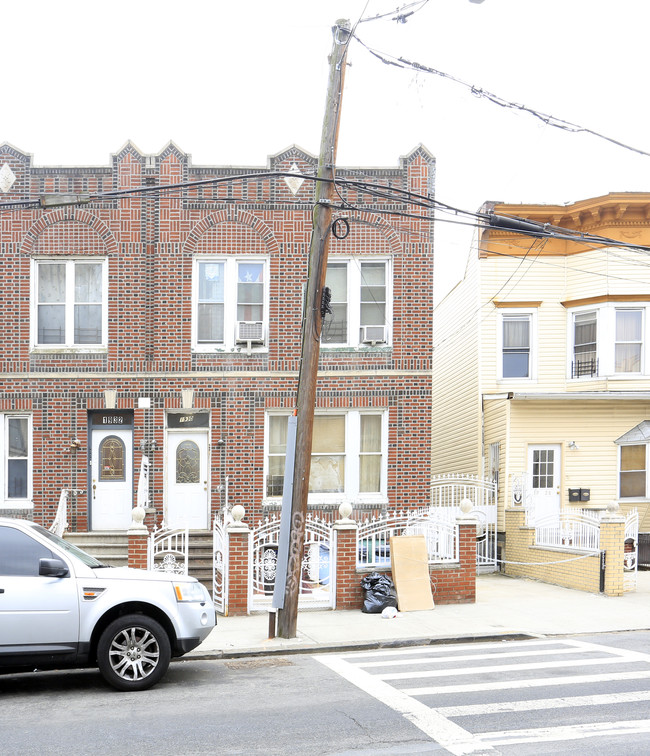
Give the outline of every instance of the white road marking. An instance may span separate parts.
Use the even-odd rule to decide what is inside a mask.
[[[420,646],[394,649],[388,648],[383,648],[379,650],[358,652],[346,652],[346,659],[355,659],[371,658],[379,656],[405,656],[412,655],[449,653],[450,648],[457,649],[461,651],[470,649],[475,650],[538,646],[548,646],[553,645],[559,647],[566,645],[566,639],[554,640],[540,639],[538,640],[528,640],[512,641],[508,640],[471,643],[454,643],[432,646]]]
[[[402,692],[408,695],[416,696],[429,695],[445,695],[453,693],[494,691],[498,690],[521,689],[550,686],[581,684],[627,680],[650,679],[650,671],[633,671],[616,673],[546,678],[473,684],[449,685],[438,687],[403,688]]]
[[[586,649],[578,649],[574,647],[546,649],[539,649],[527,651],[499,652],[491,654],[480,654],[454,655],[432,658],[430,657],[395,659],[385,661],[363,662],[356,665],[368,669],[392,666],[410,666],[437,663],[436,664],[453,662],[490,660],[497,661],[502,659],[547,656],[554,655],[586,653]],[[481,671],[482,667],[476,667],[477,672]]]
[[[469,732],[440,714],[436,711],[387,684],[356,666],[352,665],[340,657],[331,655],[321,655],[314,658],[362,690],[402,715],[435,741],[456,756],[463,756],[471,754],[485,754],[493,751],[492,747],[482,742]]]
[[[467,675],[476,676],[482,674],[494,672],[518,672],[528,670],[554,669],[565,667],[574,667],[597,666],[612,664],[620,664],[628,660],[615,656],[611,656],[594,659],[581,659],[539,662],[534,662],[523,664],[512,664],[494,665],[481,667],[451,668],[443,670],[434,670],[390,673],[377,675],[378,679],[386,680],[437,678],[462,676]]]
[[[650,732],[650,719],[613,722],[605,722],[586,724],[574,724],[565,726],[479,733],[478,737],[491,745],[508,745],[520,743],[527,743],[578,740],[590,737],[608,737],[644,733]]]
[[[633,691],[629,692],[606,694],[596,694],[588,696],[580,696],[501,702],[497,703],[471,704],[453,706],[435,707],[438,712],[447,717],[473,716],[500,713],[505,713],[592,706],[601,706],[644,701],[650,701],[650,691]]]

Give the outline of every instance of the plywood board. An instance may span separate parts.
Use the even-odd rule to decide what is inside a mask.
[[[399,612],[409,611],[428,610],[434,608],[429,572],[427,547],[424,535],[415,535],[411,536],[395,536],[390,538],[390,549],[393,581],[397,592]]]

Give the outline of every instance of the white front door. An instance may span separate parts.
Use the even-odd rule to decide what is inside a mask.
[[[561,445],[528,445],[528,460],[529,482],[531,494],[531,504],[535,509],[535,519],[559,514],[560,508]]]
[[[165,520],[168,527],[173,528],[207,529],[209,525],[208,432],[168,432],[167,472],[167,503]]]
[[[133,464],[132,431],[115,428],[92,429],[91,489],[90,493],[91,509],[91,530],[125,530],[130,527],[132,520],[133,494]]]

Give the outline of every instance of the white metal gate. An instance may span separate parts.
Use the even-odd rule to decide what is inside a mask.
[[[452,523],[462,514],[461,505],[462,500],[468,500],[473,504],[470,513],[478,522],[476,538],[477,568],[479,572],[497,571],[497,482],[476,476],[448,474],[433,477],[431,487],[431,507],[419,509],[420,514],[428,512],[436,520],[445,519]]]
[[[188,574],[189,532],[187,528],[171,530],[161,529],[150,534],[148,542],[148,569],[153,570],[186,575]]]
[[[219,513],[214,517],[213,528],[213,565],[212,596],[216,612],[227,616],[228,608],[227,598],[228,594],[228,533],[226,515]]]
[[[301,573],[301,582],[299,598],[299,608],[328,608],[334,605],[335,560],[333,552],[332,525],[328,522],[308,513],[305,528],[305,542]],[[252,611],[268,609],[271,605],[275,582],[277,562],[277,553],[280,531],[280,519],[276,514],[262,521],[253,531],[252,544],[252,568],[251,607]]]

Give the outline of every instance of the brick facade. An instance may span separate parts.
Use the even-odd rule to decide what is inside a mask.
[[[101,429],[123,431],[128,506],[134,505],[143,453],[150,462],[146,527],[162,524],[170,502],[171,415],[205,417],[207,467],[204,478],[207,518],[225,505],[243,504],[253,522],[278,503],[268,499],[265,476],[268,411],[293,411],[299,370],[302,293],[306,281],[314,185],[306,180],[294,196],[280,172],[296,167],[305,174],[314,172],[317,159],[294,146],[271,157],[266,168],[193,166],[189,156],[170,143],[160,154],[148,157],[128,142],[105,167],[36,167],[29,155],[7,144],[0,145],[0,169],[6,164],[16,178],[10,189],[0,195],[0,203],[14,203],[0,214],[3,307],[0,313],[0,417],[29,419],[27,497],[8,490],[10,441],[5,433],[3,456],[4,497],[0,501],[0,515],[29,517],[49,526],[53,522],[61,489],[69,489],[68,519],[70,531],[97,529],[99,500],[107,494],[98,483],[96,442]],[[330,413],[371,410],[384,413],[387,438],[383,439],[385,485],[371,505],[390,509],[424,505],[429,501],[433,261],[432,228],[428,214],[398,199],[375,196],[352,186],[340,190],[347,208],[333,213],[350,221],[348,238],[331,240],[330,261],[388,260],[390,294],[387,343],[322,347],[316,409]],[[195,260],[202,256],[217,260],[242,256],[267,265],[264,344],[234,344],[211,350],[196,348]],[[105,264],[105,335],[99,348],[39,343],[35,336],[39,293],[35,281],[35,262],[94,261]],[[336,177],[363,181],[383,187],[433,196],[434,159],[419,146],[392,168],[339,169]],[[27,203],[45,193],[104,193],[88,203],[45,209]],[[352,504],[359,506],[369,497],[359,496]],[[156,190],[122,195],[132,189]],[[184,182],[184,188],[164,189]]]

